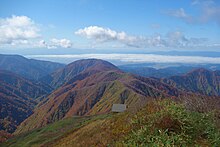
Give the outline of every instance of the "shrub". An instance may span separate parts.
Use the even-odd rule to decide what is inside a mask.
[[[220,146],[220,135],[219,131],[216,126],[214,121],[215,121],[213,113],[209,112],[210,113],[204,113],[194,112],[186,110],[184,106],[173,102],[168,100],[164,100],[162,101],[149,103],[148,105],[139,112],[138,112],[132,120],[132,132],[128,135],[124,141],[123,140],[124,145],[145,146],[196,146],[194,145],[202,146],[200,145],[209,146]]]

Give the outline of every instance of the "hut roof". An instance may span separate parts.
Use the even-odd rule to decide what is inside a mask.
[[[113,104],[112,108],[112,112],[124,112],[126,109],[126,104]]]

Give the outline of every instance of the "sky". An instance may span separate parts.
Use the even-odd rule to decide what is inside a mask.
[[[45,54],[77,54],[82,53],[98,54],[105,53],[116,55],[113,53],[122,54],[145,54],[148,52],[186,51],[193,52],[198,52],[202,51],[209,52],[220,52],[220,0],[184,0],[180,1],[174,0],[112,0],[105,1],[101,0],[8,0],[0,0],[0,53],[15,53],[27,55],[32,52],[38,55]]]

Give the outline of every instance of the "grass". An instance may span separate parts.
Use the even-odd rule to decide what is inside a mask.
[[[54,146],[60,147],[82,146],[86,147],[93,146],[166,146],[220,146],[220,133],[216,123],[220,121],[216,116],[215,111],[203,112],[203,113],[196,111],[190,111],[181,104],[178,104],[170,100],[159,100],[150,102],[139,111],[134,113],[128,112],[87,117],[71,118],[60,121],[46,127],[32,131],[30,133],[21,135],[11,139],[3,145],[6,146]]]
[[[68,118],[54,123],[42,128],[33,130],[33,131],[27,133],[21,134],[10,139],[6,142],[2,144],[0,144],[0,146],[5,147],[9,146],[14,147],[21,146],[23,147],[36,146],[48,145],[58,139],[62,137],[63,137],[69,133],[74,131],[92,121],[94,121],[97,119],[103,119],[107,117],[108,117],[112,116],[107,114],[106,115],[88,116],[82,117],[78,117]]]
[[[213,112],[202,113],[194,111],[190,111],[186,109],[183,105],[175,103],[169,100],[163,100],[161,101],[153,101],[149,103],[142,109],[135,114],[127,112],[117,114],[112,117],[107,118],[102,120],[98,120],[91,122],[75,131],[63,138],[54,142],[53,146],[68,146],[128,146],[220,146],[220,134],[219,129],[216,124],[216,118]]]
[[[184,106],[170,101],[165,100],[161,102],[155,102],[149,103],[146,107],[136,114],[132,120],[132,129],[131,133],[127,136],[125,138],[121,143],[124,145],[128,146],[132,145],[137,146],[220,146],[220,133],[218,128],[216,127],[214,114],[210,112],[208,113],[204,113],[194,112],[186,110]]]

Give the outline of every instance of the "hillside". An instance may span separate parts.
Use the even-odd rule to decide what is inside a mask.
[[[169,67],[157,69],[156,68],[148,67],[151,65],[141,65],[135,64],[133,65],[122,65],[118,67],[122,70],[122,71],[134,74],[141,76],[148,77],[163,78],[167,78],[172,76],[181,75],[186,73],[195,68],[196,67],[189,66],[185,66]]]
[[[82,60],[74,62],[66,66],[63,71],[66,69],[73,69],[68,66],[74,67],[78,67],[79,69],[75,68],[74,71],[78,71],[76,75],[71,78],[68,82],[63,82],[67,79],[64,75],[62,83],[66,83],[52,93],[47,97],[48,101],[36,109],[34,114],[32,115],[22,123],[16,131],[17,135],[19,133],[28,131],[62,119],[67,117],[100,114],[109,112],[113,103],[120,103],[127,104],[129,111],[135,111],[145,105],[148,100],[153,99],[166,98],[171,97],[177,100],[181,97],[183,100],[186,96],[191,97],[193,96],[190,94],[184,93],[173,87],[150,78],[145,78],[124,73],[119,70],[113,65],[105,61],[92,59],[94,60]],[[88,64],[80,64],[79,65],[80,61]],[[66,75],[69,77],[69,74]],[[75,66],[80,65],[82,66]]]
[[[43,84],[39,83],[35,83],[11,72],[0,70],[0,123],[0,130],[5,130],[12,133],[21,122],[33,113],[33,111],[32,111],[34,107],[37,103],[35,99],[41,96],[48,94],[52,89],[49,87]]]
[[[63,64],[46,61],[35,60],[33,59],[28,59],[22,56],[18,55],[6,55],[0,54],[0,70],[7,70],[15,73],[24,77],[28,79],[32,79],[37,80],[44,76],[51,73],[56,70],[63,67],[64,66]]]
[[[39,97],[40,96],[47,94],[52,91],[52,87],[51,89],[50,86],[43,84],[39,82],[29,80],[22,77],[21,76],[8,71],[0,70],[0,85],[4,86],[13,87],[11,88],[16,89],[17,93],[16,94],[21,97],[27,97],[25,98],[35,99]],[[8,89],[10,89],[9,87]]]
[[[187,74],[180,76],[173,76],[167,79],[163,79],[162,81],[178,88],[179,89],[192,92],[194,93],[198,93],[211,96],[220,96],[220,71],[212,71],[201,68],[188,72]]]
[[[111,70],[118,70],[117,67],[112,64],[108,62],[103,60],[93,59],[88,59],[86,60],[79,60],[69,64],[62,68],[42,78],[41,81],[45,82],[46,83],[55,88],[57,88],[70,80],[80,73],[88,71],[87,74],[92,74],[100,71]]]
[[[62,120],[38,129],[13,137],[6,142],[0,145],[5,147],[20,146],[26,147],[31,146],[43,146],[58,147],[63,146],[67,147],[76,146],[129,146],[162,146],[160,145],[168,146],[220,146],[220,131],[218,127],[219,119],[215,118],[215,115],[208,113],[199,113],[196,111],[190,111],[185,108],[184,105],[175,103],[167,100],[163,100],[161,101],[151,101],[140,110],[134,113],[130,112],[118,113],[112,113],[104,115],[100,115],[85,117],[74,117]]]
[[[103,120],[112,116],[111,114],[107,114],[103,115],[90,116],[82,117],[73,117],[58,121],[52,124],[50,124],[42,128],[36,129],[27,133],[22,134],[17,136],[12,137],[12,139],[11,139],[6,142],[2,144],[0,144],[0,146],[5,146],[3,147],[10,146],[20,146],[24,147],[35,146],[46,146],[55,141],[63,137],[85,125],[93,121],[99,120]]]

